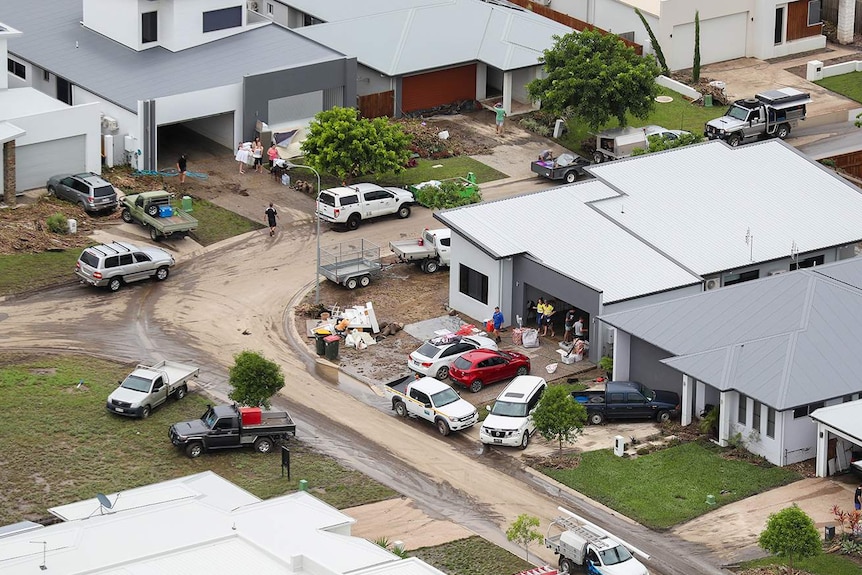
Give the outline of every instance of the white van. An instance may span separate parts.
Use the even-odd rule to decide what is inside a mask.
[[[497,398],[493,406],[487,406],[490,413],[484,421],[480,430],[480,441],[485,444],[493,445],[516,446],[526,450],[532,434],[536,429],[532,419],[532,414],[547,386],[546,381],[541,377],[525,375],[515,377]]]

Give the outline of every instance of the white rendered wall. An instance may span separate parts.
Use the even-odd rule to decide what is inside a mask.
[[[361,64],[357,65],[357,95],[361,96],[394,90],[394,81],[391,77],[384,75],[377,71]]]
[[[129,135],[138,138],[138,126],[137,115],[115,104],[101,100],[100,98],[76,85],[72,85],[73,97],[72,101],[76,104],[95,104],[99,110],[101,118],[102,114],[118,121],[118,130],[112,131],[100,128],[102,134],[109,134],[113,136],[112,144],[113,150],[114,165],[125,164],[124,136]]]
[[[23,146],[75,136],[84,135],[86,140],[85,163],[85,170],[101,174],[101,148],[100,113],[97,104],[84,104],[17,118],[13,120],[14,125],[26,131],[25,135],[16,139],[16,146]]]
[[[488,308],[500,304],[496,301],[501,293],[501,275],[505,273],[500,263],[487,255],[453,231],[452,240],[449,293],[449,305],[458,311],[478,320],[485,318]],[[463,264],[488,277],[488,303],[483,303],[459,292],[460,264]],[[506,317],[511,322],[514,318]],[[501,310],[505,316],[506,311]]]
[[[143,2],[145,0],[83,0],[83,22],[86,27],[135,50],[141,49],[141,13],[158,10],[162,2],[158,1]],[[148,4],[148,9],[141,9],[142,4]]]
[[[633,7],[625,3],[614,0],[596,0],[595,7],[594,25],[615,34],[630,32],[635,32],[635,42],[645,47],[650,45],[649,36],[640,19],[635,12]],[[642,13],[652,29],[654,33],[658,34],[658,20],[655,16],[642,11]],[[668,52],[661,41],[662,48],[667,57]]]

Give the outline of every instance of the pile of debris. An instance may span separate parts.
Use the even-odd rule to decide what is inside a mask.
[[[476,138],[472,131],[453,121],[435,118],[426,120],[408,119],[397,120],[404,131],[412,137],[412,142],[410,148],[412,152],[422,158],[440,159],[454,156],[486,154],[491,153],[492,147],[489,141]],[[440,133],[445,133],[447,137],[441,138]]]
[[[96,226],[96,222],[79,207],[53,198],[45,197],[29,205],[20,205],[15,209],[0,210],[0,254],[37,253],[83,247],[92,243],[88,236]],[[48,218],[55,214],[61,214],[65,220],[75,219],[77,230],[77,234],[61,234],[50,231],[47,224]],[[99,218],[112,223],[116,218]]]

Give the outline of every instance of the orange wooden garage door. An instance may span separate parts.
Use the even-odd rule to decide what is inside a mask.
[[[406,77],[402,79],[402,112],[408,112],[432,108],[462,100],[474,100],[476,95],[476,63],[464,66]]]

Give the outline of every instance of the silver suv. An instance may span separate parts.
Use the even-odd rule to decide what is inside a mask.
[[[175,264],[173,256],[161,249],[154,247],[139,247],[129,243],[116,241],[109,244],[96,245],[87,248],[83,251],[76,264],[76,275],[85,283],[99,287],[107,287],[113,292],[119,290],[123,284],[154,277],[157,281],[164,281],[169,275],[169,268]]]
[[[115,188],[108,182],[95,173],[88,172],[72,175],[59,175],[51,177],[46,184],[49,194],[76,204],[87,212],[96,212],[106,210],[114,211],[119,203]]]

